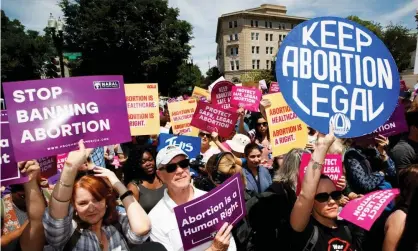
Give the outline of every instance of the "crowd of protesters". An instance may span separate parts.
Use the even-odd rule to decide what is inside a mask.
[[[273,156],[269,134],[269,125],[263,109],[269,104],[261,101],[260,112],[249,112],[238,108],[239,117],[233,134],[228,138],[220,138],[217,133],[200,131],[201,151],[200,156],[189,156],[179,147],[170,145],[157,152],[158,137],[154,135],[132,137],[132,142],[86,150],[83,141],[79,141],[79,150],[69,153],[58,181],[53,185],[40,178],[40,165],[34,160],[18,163],[19,169],[29,177],[29,181],[22,185],[11,185],[3,195],[1,202],[2,235],[1,242],[2,250],[143,250],[163,250],[176,251],[183,250],[179,229],[173,209],[210,191],[238,172],[244,181],[247,216],[235,226],[225,223],[212,240],[192,249],[217,251],[234,250],[364,250],[405,251],[418,249],[418,97],[410,92],[402,92],[399,98],[405,109],[405,116],[409,129],[406,133],[389,137],[377,136],[373,144],[366,144],[356,139],[338,139],[334,136],[332,124],[327,136],[310,128],[308,141],[305,148],[293,149],[283,155]],[[400,188],[400,194],[395,201],[389,204],[370,230],[366,231],[337,217],[340,211],[348,202],[371,192],[390,188]],[[343,160],[344,174],[336,185],[326,176],[320,173],[327,154],[340,154]],[[311,158],[297,196],[299,168],[303,153],[312,153]],[[161,133],[170,133],[170,120],[166,106],[161,106]],[[113,166],[113,156],[118,156],[120,166]]]

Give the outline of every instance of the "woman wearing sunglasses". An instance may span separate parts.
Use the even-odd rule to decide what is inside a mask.
[[[87,175],[75,179],[78,172],[84,170],[86,161],[92,150],[86,150],[82,139],[79,143],[79,150],[70,152],[63,168],[60,179],[57,183],[52,194],[49,206],[45,212],[43,220],[46,239],[53,250],[93,250],[97,251],[110,250],[129,250],[128,245],[135,245],[143,243],[148,237],[151,225],[148,216],[126,187],[120,181],[112,171],[97,166]],[[126,210],[126,214],[119,214],[116,210],[116,199],[115,192],[117,192]]]
[[[291,212],[290,221],[291,226],[295,232],[292,244],[292,250],[341,250],[352,251],[357,250],[356,244],[357,240],[352,229],[348,228],[348,225],[344,222],[337,220],[338,212],[338,206],[337,201],[341,198],[342,194],[328,177],[321,174],[322,167],[328,150],[335,140],[333,129],[333,125],[330,125],[330,132],[325,136],[319,134],[315,150],[312,155],[305,174],[300,193]]]
[[[202,162],[205,163],[207,162],[209,158],[215,154],[217,154],[221,151],[216,147],[212,147],[211,144],[212,138],[211,133],[205,131],[201,131],[199,132],[199,136],[201,139],[201,154],[203,157]],[[195,156],[191,156],[191,158],[197,157]]]
[[[191,180],[188,155],[177,146],[169,145],[159,151],[156,158],[157,174],[167,186],[163,197],[151,211],[149,215],[152,223],[151,240],[162,244],[169,251],[180,251],[184,250],[174,210],[176,206],[184,204],[205,194],[205,192],[196,188],[191,185]],[[235,242],[231,235],[232,225],[224,223],[223,227],[218,231],[213,241],[209,241],[191,249],[191,251],[201,251],[206,250],[217,251],[236,250]]]

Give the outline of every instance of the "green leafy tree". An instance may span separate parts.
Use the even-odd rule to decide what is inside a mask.
[[[222,75],[217,66],[215,66],[211,67],[211,68],[207,70],[206,75],[208,79],[212,82],[213,82],[218,79],[218,78],[222,76]]]
[[[52,45],[51,38],[46,35],[40,37],[39,32],[31,30],[25,30],[25,27],[17,20],[10,20],[2,9],[1,14],[1,78],[1,82],[39,79],[44,74],[43,67],[50,57],[54,52]]]
[[[82,58],[76,69],[71,70],[73,75],[112,74],[122,74],[126,83],[149,82],[158,82],[160,92],[164,94],[177,88],[175,85],[179,67],[188,56],[191,48],[189,42],[192,37],[192,27],[188,22],[178,19],[179,9],[169,8],[167,1],[161,0],[73,0],[62,0],[60,4],[66,20],[65,33],[66,50],[82,52]]]
[[[411,34],[411,30],[401,25],[396,25],[390,24],[385,28],[383,41],[387,47],[390,51],[397,65],[399,73],[403,71],[409,67],[411,59],[411,54],[416,48],[416,35]]]
[[[346,18],[357,23],[365,27],[371,31],[378,37],[381,39],[383,38],[383,28],[380,23],[375,22],[361,19],[357,16],[355,16],[351,15]]]
[[[274,81],[274,77],[271,70],[262,70],[258,71],[253,71],[246,73],[241,76],[241,79],[242,83],[249,82],[257,82],[264,79],[268,85],[269,84],[273,81]]]
[[[184,63],[180,65],[176,82],[173,84],[177,87],[176,88],[172,88],[169,93],[171,97],[177,96],[185,94],[191,94],[193,90],[194,86],[203,87],[203,77],[200,70],[198,66],[194,64],[190,64]]]

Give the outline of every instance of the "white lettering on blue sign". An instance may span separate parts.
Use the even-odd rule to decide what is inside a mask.
[[[193,147],[191,143],[179,142],[177,143],[176,141],[177,137],[173,137],[168,139],[164,142],[168,145],[174,145],[179,147],[186,152],[191,152],[193,151]]]
[[[365,28],[349,20],[333,17],[321,17],[304,22],[291,31],[283,42],[279,50],[277,58],[276,74],[285,100],[296,114],[307,124],[323,133],[328,133],[329,123],[334,123],[336,136],[355,137],[372,132],[385,123],[395,109],[399,92],[399,76],[395,62],[388,50],[376,36]]]

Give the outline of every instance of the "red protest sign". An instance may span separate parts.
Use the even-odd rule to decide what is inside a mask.
[[[322,171],[322,174],[326,175],[336,184],[343,174],[342,162],[342,158],[340,154],[327,154],[324,163]],[[297,187],[297,195],[300,193],[301,187],[307,167],[311,158],[311,154],[306,154],[302,155],[301,163],[300,164],[298,180]]]
[[[366,230],[370,230],[373,224],[379,217],[382,213],[385,208],[399,193],[399,189],[389,189],[385,190],[381,190],[369,193],[360,198],[351,201],[345,205],[339,215],[342,218]]]
[[[259,111],[259,105],[262,95],[261,91],[258,89],[245,87],[233,86],[232,89],[231,105],[235,107],[240,108],[242,107],[247,110],[256,112]]]
[[[270,85],[269,93],[275,93],[280,92],[280,88],[278,82],[271,82]]]
[[[214,105],[199,101],[197,105],[196,110],[191,121],[191,125],[202,130],[210,132],[216,132],[222,137],[229,137],[234,129],[236,123],[238,118],[238,113],[218,107]]]
[[[225,109],[227,109],[231,107],[230,100],[231,102],[232,88],[234,84],[228,81],[221,81],[217,83],[216,83],[212,90],[211,95],[211,101],[215,106],[219,106]]]

